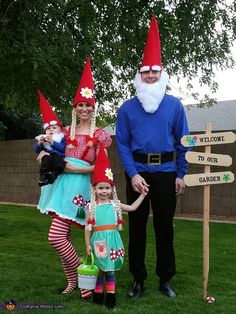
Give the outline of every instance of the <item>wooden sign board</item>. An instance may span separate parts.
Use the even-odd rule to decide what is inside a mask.
[[[184,181],[187,186],[195,186],[208,185],[219,184],[230,183],[234,181],[234,175],[233,173],[229,171],[225,171],[225,172],[204,173],[198,174],[185,175],[184,177]]]
[[[190,163],[206,165],[221,166],[230,166],[232,163],[232,158],[228,155],[214,154],[210,154],[198,152],[194,152],[188,151],[185,156],[186,160]]]
[[[183,136],[181,140],[181,144],[186,147],[201,146],[214,145],[230,143],[234,143],[236,140],[236,134],[232,132],[225,132],[221,133],[200,134]]]

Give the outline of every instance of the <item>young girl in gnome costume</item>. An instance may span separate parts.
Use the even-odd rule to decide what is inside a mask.
[[[80,264],[80,259],[71,242],[71,225],[74,224],[79,227],[84,228],[85,222],[85,205],[90,201],[90,191],[91,187],[90,180],[90,175],[94,168],[93,162],[100,146],[101,145],[108,149],[111,143],[111,136],[103,130],[95,127],[95,112],[94,85],[91,68],[90,59],[88,57],[83,71],[82,78],[73,102],[72,120],[72,124],[63,130],[67,138],[66,141],[65,157],[66,165],[65,172],[57,178],[53,184],[42,187],[38,208],[42,213],[49,214],[52,218],[52,222],[48,237],[48,241],[58,253],[60,257],[68,283],[67,287],[60,292],[63,293],[69,293],[77,288],[77,268]],[[91,297],[91,291],[82,290],[82,298]],[[78,116],[79,123],[75,124]]]
[[[118,200],[113,180],[113,176],[109,161],[103,147],[101,147],[98,154],[95,164],[94,174],[92,180],[93,188],[92,192],[91,203],[86,206],[86,218],[85,237],[87,253],[89,255],[91,251],[94,253],[95,263],[100,269],[98,276],[93,298],[93,302],[97,304],[103,304],[104,295],[103,292],[103,280],[105,280],[106,290],[106,298],[105,303],[108,308],[112,309],[116,306],[115,285],[115,271],[119,270],[123,265],[125,252],[123,243],[118,230],[122,230],[122,225],[124,222],[122,219],[122,211],[130,212],[131,211],[135,211],[144,199],[147,192],[143,191],[132,205],[123,204]],[[93,228],[93,233],[91,238],[91,232]]]
[[[34,138],[38,141],[34,148],[35,152],[38,154],[42,151],[48,152],[41,159],[40,173],[39,186],[47,185],[48,183],[52,184],[56,179],[64,170],[66,162],[64,160],[64,155],[66,143],[65,140],[65,136],[62,130],[62,124],[52,109],[50,105],[47,100],[40,91],[38,91],[40,106],[41,115],[43,123],[43,127],[45,130],[45,134],[40,134]]]

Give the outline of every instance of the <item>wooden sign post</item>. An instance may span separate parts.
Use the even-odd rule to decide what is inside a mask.
[[[209,223],[210,201],[210,185],[206,185],[205,187],[204,185],[203,198],[203,295],[204,301],[207,297],[208,278],[209,276]],[[211,125],[209,122],[206,126],[206,135],[207,135],[212,132],[211,131]],[[209,173],[210,171],[210,166],[205,164],[204,169],[204,173]],[[205,146],[205,153],[211,153],[211,146]]]
[[[186,152],[186,160],[191,163],[201,164],[204,165],[204,173],[198,174],[186,175],[184,179],[186,186],[195,186],[202,185],[204,186],[203,193],[203,296],[204,300],[207,300],[207,292],[209,272],[209,224],[210,202],[210,185],[215,184],[230,183],[234,181],[234,174],[230,171],[210,173],[210,169],[211,165],[218,166],[230,166],[232,163],[232,159],[229,155],[211,154],[211,145],[231,143],[235,142],[236,136],[233,132],[215,133],[211,133],[211,124],[207,122],[205,134],[184,136],[181,140],[182,145],[186,147],[201,146],[205,146],[205,153],[193,152]]]

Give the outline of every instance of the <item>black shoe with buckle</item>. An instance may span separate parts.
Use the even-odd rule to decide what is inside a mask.
[[[161,283],[159,289],[160,292],[164,295],[170,298],[175,298],[176,296],[176,295],[169,282],[170,281],[166,281],[166,282]]]
[[[139,282],[135,281],[133,284],[132,288],[129,290],[128,295],[131,298],[138,298],[142,295],[143,291],[143,282]]]

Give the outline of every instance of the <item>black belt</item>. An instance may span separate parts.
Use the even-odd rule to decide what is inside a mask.
[[[150,153],[146,154],[137,152],[133,152],[133,155],[134,161],[151,165],[159,165],[163,163],[173,161],[174,159],[174,152],[162,153]]]

